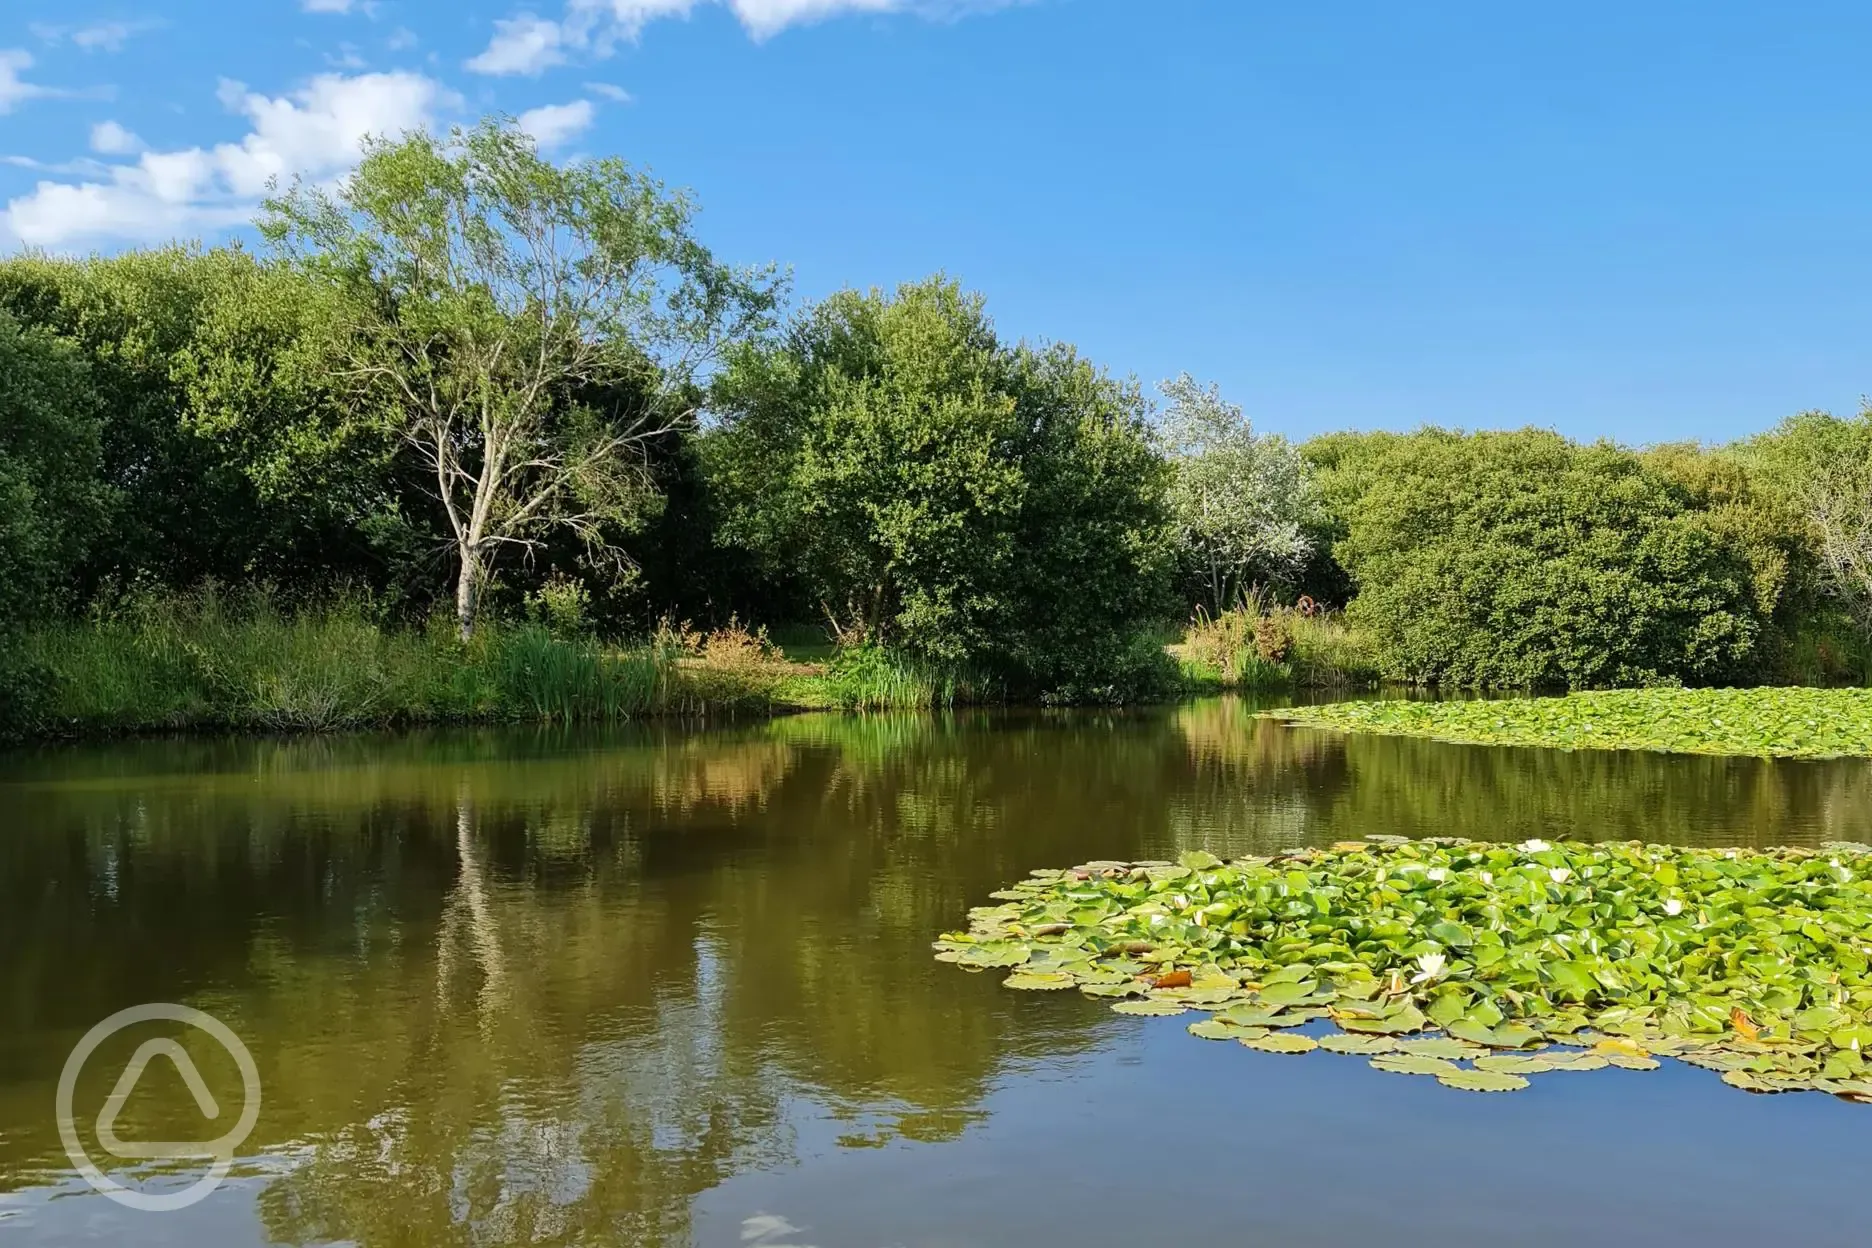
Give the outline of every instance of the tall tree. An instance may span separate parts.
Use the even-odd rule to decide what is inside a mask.
[[[0,305],[25,325],[54,335],[77,349],[96,391],[102,478],[109,488],[87,558],[66,560],[60,575],[80,599],[105,586],[187,586],[204,579],[266,579],[289,591],[360,578],[377,562],[359,528],[387,503],[389,458],[397,447],[374,414],[359,408],[332,375],[350,318],[339,290],[280,264],[262,262],[239,248],[169,247],[102,258],[66,259],[28,253],[0,261]]]
[[[839,292],[800,317],[781,343],[740,351],[715,390],[722,425],[705,440],[706,457],[725,504],[724,534],[799,586],[841,637],[884,645],[938,665],[986,671],[1016,687],[1089,698],[1124,695],[1132,677],[1150,677],[1163,652],[1139,639],[1164,606],[1169,532],[1163,505],[1164,467],[1150,443],[1146,404],[1134,385],[1115,381],[1065,347],[1009,347],[999,342],[980,298],[939,277],[884,293]]]
[[[1255,581],[1284,581],[1296,576],[1314,550],[1306,523],[1319,504],[1310,473],[1297,448],[1278,435],[1258,435],[1239,406],[1224,401],[1215,385],[1204,386],[1185,373],[1159,387],[1169,404],[1161,423],[1174,471],[1169,497],[1189,573],[1199,582],[1212,610],[1221,612]]]
[[[1810,539],[1824,588],[1833,596],[1863,636],[1872,636],[1872,408],[1870,404],[1854,417],[1840,418],[1825,412],[1807,412],[1789,418],[1772,431],[1744,442],[1738,449],[1749,467],[1801,510],[1810,527]]]
[[[398,430],[430,477],[456,553],[456,615],[463,638],[472,635],[483,590],[502,550],[532,551],[555,528],[575,531],[595,558],[624,562],[620,538],[655,502],[646,448],[692,418],[697,386],[724,344],[760,329],[773,310],[779,286],[768,271],[736,270],[718,263],[692,235],[693,202],[614,158],[556,166],[508,119],[491,119],[442,139],[423,133],[366,141],[363,161],[335,193],[302,182],[268,202],[260,227],[271,243],[299,263],[361,292],[346,373],[365,395],[391,402]]]
[[[67,343],[39,329],[23,329],[11,315],[0,308],[0,634],[13,625],[39,618],[59,605],[69,566],[81,560],[87,545],[97,532],[107,495],[99,476],[99,399],[81,355]]]

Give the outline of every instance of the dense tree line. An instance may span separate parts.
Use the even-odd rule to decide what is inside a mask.
[[[1018,696],[1130,697],[1164,680],[1163,633],[1195,608],[1221,612],[1252,588],[1344,606],[1392,678],[1463,686],[1563,686],[1861,678],[1872,619],[1872,418],[1807,414],[1735,447],[1578,445],[1548,431],[1334,434],[1298,446],[1256,431],[1238,407],[1186,376],[1164,384],[1162,406],[1063,345],[1004,341],[979,297],[940,276],[889,291],[847,291],[783,317],[784,288],[771,272],[723,266],[691,233],[692,204],[615,160],[553,167],[510,127],[493,122],[451,137],[376,142],[340,193],[293,187],[268,206],[265,251],[182,246],[83,260],[24,254],[0,262],[0,631],[116,607],[134,595],[204,583],[263,584],[289,603],[347,590],[409,624],[446,610],[465,636],[480,613],[518,614],[544,593],[569,594],[591,629],[627,637],[662,617],[821,626],[843,644],[882,647]]]

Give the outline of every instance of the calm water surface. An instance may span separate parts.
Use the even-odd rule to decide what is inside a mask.
[[[1515,1096],[1470,1096],[1323,1053],[1292,1059],[1189,1038],[1180,1019],[1128,1019],[1076,994],[1019,994],[932,960],[928,943],[996,888],[1033,868],[1208,848],[1224,856],[1380,833],[1765,845],[1872,839],[1872,769],[1866,765],[1497,750],[1293,730],[1254,720],[1239,702],[1140,713],[792,719],[735,728],[430,734],[298,741],[153,742],[13,755],[0,772],[0,1243],[234,1245],[690,1244],[856,1248],[1203,1243],[1293,1245],[1866,1244],[1872,1233],[1862,1196],[1872,1110],[1817,1096],[1748,1098],[1687,1067],[1554,1078]],[[72,1045],[108,1013],[153,1000],[208,1009],[247,1041],[263,1079],[263,1109],[234,1180],[188,1211],[155,1215],[122,1210],[78,1182],[55,1129],[55,1086]],[[135,1046],[165,1033],[184,1041],[222,1105],[241,1103],[234,1064],[200,1034],[151,1023],[113,1038],[86,1064],[75,1102],[83,1140]],[[116,1131],[128,1141],[212,1136],[174,1068],[157,1061],[125,1104]],[[155,1192],[178,1185],[172,1174],[116,1171]]]

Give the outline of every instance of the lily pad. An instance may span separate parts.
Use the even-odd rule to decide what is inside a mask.
[[[1239,1039],[1244,1029],[1212,1020],[1206,1020],[1189,1024],[1187,1029],[1191,1034],[1202,1038],[1222,1041]]]
[[[1785,1090],[1756,1075],[1745,1071],[1727,1071],[1722,1076],[1722,1081],[1730,1086],[1746,1091],[1762,1094],[1776,1094]]]
[[[1124,980],[1115,982],[1101,982],[1081,985],[1081,991],[1087,995],[1097,997],[1116,997],[1120,998],[1144,996],[1148,990],[1144,984],[1133,980]]]
[[[1043,992],[1076,986],[1127,1014],[1170,1017],[1194,1006],[1216,1012],[1192,1030],[1219,1040],[1331,1018],[1340,1031],[1316,1047],[1382,1059],[1377,1068],[1445,1075],[1455,1059],[1471,1060],[1471,1074],[1517,1078],[1549,1071],[1656,1070],[1663,1055],[1717,1071],[1752,1091],[1813,1090],[1872,1101],[1872,959],[1864,950],[1872,920],[1872,853],[1863,846],[1715,851],[1629,843],[1492,845],[1441,838],[1416,842],[1386,838],[1229,861],[1192,854],[1181,865],[1100,863],[1065,871],[1042,870],[968,914],[968,928],[936,940],[933,955],[968,972],[1010,968],[1009,987]]]
[[[1872,755],[1872,691],[1855,688],[1670,689],[1652,688],[1578,693],[1566,697],[1442,702],[1394,700],[1363,701],[1272,710],[1261,714],[1304,727],[1417,736],[1472,744],[1554,746],[1572,749],[1650,749],[1697,753],[1816,758]]]
[[[1388,1037],[1345,1034],[1332,1034],[1318,1039],[1318,1047],[1332,1052],[1344,1054],[1371,1055],[1395,1051],[1399,1042]]]
[[[1448,1037],[1435,1037],[1397,1042],[1397,1048],[1400,1052],[1421,1056],[1454,1060],[1462,1060],[1475,1057],[1485,1051],[1479,1048]]]
[[[1619,1053],[1607,1053],[1601,1055],[1612,1066],[1628,1070],[1645,1071],[1654,1071],[1661,1068],[1661,1062],[1649,1057],[1642,1057]]]
[[[1302,1035],[1277,1033],[1255,1038],[1244,1038],[1239,1042],[1247,1047],[1264,1052],[1284,1054],[1300,1054],[1310,1052],[1318,1047],[1317,1041]]]
[[[1269,1006],[1282,1006],[1296,1004],[1312,997],[1318,985],[1311,980],[1300,982],[1267,983],[1257,994],[1258,1001]]]
[[[1476,1069],[1495,1073],[1521,1076],[1550,1072],[1560,1068],[1549,1058],[1542,1056],[1524,1056],[1509,1054],[1492,1054],[1475,1059],[1474,1065]]]
[[[1508,1092],[1522,1090],[1530,1086],[1528,1080],[1515,1074],[1482,1069],[1470,1070],[1458,1070],[1452,1073],[1439,1075],[1437,1081],[1447,1087],[1476,1092]]]
[[[1378,1055],[1372,1058],[1369,1064],[1375,1069],[1391,1073],[1438,1076],[1460,1072],[1460,1068],[1447,1060],[1422,1056],[1395,1053]]]

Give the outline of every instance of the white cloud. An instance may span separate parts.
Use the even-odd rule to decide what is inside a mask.
[[[385,48],[390,51],[400,51],[417,47],[419,39],[415,32],[406,27],[399,27],[385,40]]]
[[[633,102],[633,98],[627,90],[614,84],[602,82],[587,82],[582,85],[586,90],[617,103],[625,104]]]
[[[221,100],[249,122],[249,132],[238,142],[166,152],[143,152],[135,163],[108,165],[108,179],[74,184],[41,180],[34,190],[7,203],[0,224],[25,244],[58,247],[82,240],[123,239],[147,241],[221,229],[250,220],[271,179],[287,180],[296,175],[323,181],[354,167],[365,134],[393,134],[431,125],[437,109],[455,104],[454,98],[434,80],[413,73],[378,73],[349,76],[322,74],[289,96],[267,97],[230,82],[222,83]]]
[[[97,23],[77,29],[72,35],[72,42],[77,46],[88,51],[101,49],[110,52],[120,51],[128,40],[135,35],[157,27],[160,23],[148,21],[129,22],[110,21]]]
[[[90,176],[108,176],[110,167],[104,163],[90,157],[79,157],[67,162],[45,162],[27,156],[9,154],[0,157],[0,163],[43,173]]]
[[[355,0],[302,0],[301,7],[307,13],[349,14],[355,6]]]
[[[9,113],[16,104],[29,99],[49,97],[58,94],[54,89],[26,81],[20,76],[34,64],[34,57],[23,49],[0,49],[0,114]]]
[[[777,33],[789,25],[817,21],[845,12],[863,12],[874,13],[894,11],[908,7],[899,0],[731,0],[730,6],[754,38],[762,39]]]
[[[550,150],[556,148],[588,129],[595,119],[595,107],[590,100],[579,100],[567,104],[544,106],[523,112],[517,119],[518,128],[532,136],[541,150]]]
[[[71,43],[84,51],[120,52],[131,37],[161,27],[164,23],[158,20],[146,20],[130,21],[116,20],[100,21],[80,26],[34,23],[29,25],[29,30],[47,44],[57,45],[69,38]]]
[[[483,52],[465,63],[472,72],[494,75],[536,74],[565,60],[565,36],[560,24],[523,11],[512,19],[495,20],[495,35]]]
[[[107,120],[93,126],[90,135],[90,145],[93,151],[107,155],[129,155],[142,151],[145,145],[138,136],[114,120]]]
[[[587,52],[596,57],[607,56],[617,42],[637,39],[647,24],[662,18],[687,17],[703,4],[720,4],[730,9],[753,39],[765,39],[790,26],[856,13],[919,13],[931,16],[955,15],[1010,7],[1026,0],[569,0],[563,20],[553,21],[528,11],[495,23],[496,33],[486,50],[466,63],[471,71],[493,75],[534,74],[565,61],[572,52]]]

